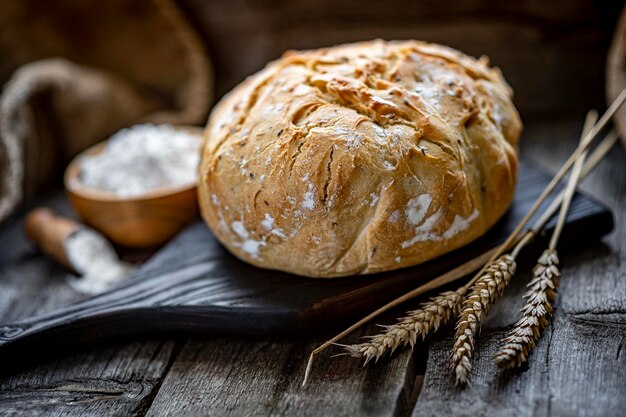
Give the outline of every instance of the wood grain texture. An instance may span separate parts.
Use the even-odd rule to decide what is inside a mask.
[[[104,412],[109,416],[128,416],[143,415],[160,383],[167,368],[174,346],[173,341],[155,342],[139,342],[119,347],[104,348],[58,360],[0,381],[0,408],[2,415],[13,416],[30,416],[37,415],[56,416],[79,415],[89,416]]]
[[[415,373],[410,352],[406,351],[376,367],[362,368],[358,362],[349,358],[322,361],[316,369],[311,383],[305,388],[301,387],[308,352],[322,341],[313,339],[265,338],[244,341],[238,339],[221,337],[215,340],[192,339],[187,342],[171,369],[147,416],[178,416],[182,415],[233,416],[377,416],[406,415],[410,409],[410,397],[415,379]],[[376,331],[371,326],[367,331]]]
[[[530,267],[535,261],[531,258],[526,260],[505,295],[492,311],[482,330],[472,372],[472,384],[465,390],[454,387],[449,368],[449,360],[452,341],[449,335],[436,339],[430,347],[425,380],[413,416],[449,415],[556,416],[623,416],[626,393],[626,356],[623,351],[626,341],[626,290],[624,262],[626,257],[626,182],[624,178],[624,151],[617,146],[582,188],[598,197],[615,209],[617,230],[600,243],[596,243],[583,250],[561,252],[562,276],[554,321],[538,344],[527,366],[513,371],[499,371],[490,361],[501,339],[516,320],[523,303],[521,296],[530,277]],[[576,123],[556,123],[529,129],[523,151],[554,170],[575,146]]]

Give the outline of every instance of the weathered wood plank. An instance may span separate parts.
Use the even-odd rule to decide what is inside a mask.
[[[223,338],[213,340],[191,339],[184,347],[171,369],[151,407],[148,416],[208,415],[223,416],[318,416],[322,415],[343,416],[381,416],[406,415],[410,410],[410,399],[415,379],[415,371],[409,351],[402,353],[376,367],[362,368],[359,362],[353,359],[321,358],[316,364],[311,383],[303,389],[301,384],[308,353],[321,341],[278,338],[265,338],[250,340]],[[369,327],[368,332],[376,331]]]
[[[119,416],[139,416],[143,415],[160,383],[172,355],[175,342],[140,342],[114,347],[93,350],[87,353],[69,356],[0,380],[0,414],[10,416],[91,416],[96,415]]]
[[[40,365],[31,366],[18,373],[0,377],[0,416],[88,416],[97,415],[124,416],[143,415],[165,375],[176,351],[176,344],[171,339],[120,344],[69,355]],[[0,229],[0,245],[3,249],[0,265],[0,322],[14,321],[50,310],[76,301],[82,298],[65,284],[64,279],[67,272],[57,265],[42,256],[25,240],[21,225],[21,216]],[[62,193],[58,192],[42,202],[64,212],[69,211]]]
[[[624,282],[626,250],[626,180],[624,176],[624,151],[618,146],[609,157],[586,182],[583,189],[605,202],[614,210],[617,230],[602,242],[592,244],[588,247],[562,254],[562,279],[554,322],[540,341],[527,366],[515,371],[499,372],[490,359],[506,331],[516,320],[522,303],[521,295],[530,273],[530,263],[521,269],[504,297],[497,305],[484,325],[473,365],[472,385],[463,390],[453,386],[449,363],[452,340],[450,334],[434,340],[431,345],[424,385],[412,416],[450,415],[553,416],[585,415],[590,416],[622,416],[626,394],[626,355],[622,352],[626,341],[626,286]],[[523,151],[554,170],[575,146],[578,126],[574,123],[557,123],[528,129],[533,141],[523,145]]]

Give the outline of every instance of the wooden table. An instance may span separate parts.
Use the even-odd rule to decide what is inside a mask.
[[[515,372],[501,373],[489,361],[497,342],[516,319],[529,266],[524,264],[502,301],[495,306],[482,331],[470,388],[455,389],[448,366],[452,338],[449,329],[412,351],[406,349],[365,368],[355,359],[322,355],[316,364],[309,387],[300,388],[308,352],[337,329],[303,338],[276,337],[246,338],[222,335],[202,338],[157,339],[115,343],[92,350],[70,354],[0,379],[0,416],[109,416],[173,416],[202,415],[263,416],[270,415],[405,416],[456,415],[622,416],[626,400],[626,156],[619,144],[581,188],[613,208],[617,229],[603,240],[562,254],[563,276],[554,321],[537,347],[528,366]],[[0,322],[11,322],[82,299],[64,283],[65,270],[48,260],[26,241],[21,228],[22,215],[0,228]],[[576,144],[581,121],[564,120],[527,125],[522,148],[523,155],[554,172]],[[39,202],[68,212],[67,202],[58,190]],[[382,317],[378,322],[391,322],[400,310]],[[376,331],[373,325],[362,331],[369,333]]]

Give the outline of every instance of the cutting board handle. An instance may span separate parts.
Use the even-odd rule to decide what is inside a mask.
[[[31,336],[58,328],[76,321],[92,319],[100,315],[95,312],[91,312],[88,308],[83,311],[77,306],[73,306],[70,308],[60,309],[45,315],[39,316],[19,322],[0,326],[0,349],[12,343]]]
[[[154,311],[148,308],[147,315],[142,311],[142,321],[133,326],[128,324],[137,313],[139,309],[137,305],[121,305],[118,297],[101,296],[36,317],[15,323],[0,325],[0,369],[4,370],[10,367],[17,357],[25,359],[18,362],[23,364],[33,362],[27,358],[58,354],[79,346],[92,344],[107,337],[121,337],[152,330],[157,326],[158,322],[150,313]]]

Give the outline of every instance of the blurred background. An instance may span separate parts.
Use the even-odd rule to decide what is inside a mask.
[[[381,0],[224,1],[186,0],[179,3],[205,40],[216,68],[216,97],[220,96],[248,75],[261,68],[268,60],[278,58],[284,50],[317,47],[380,37],[386,39],[419,39],[448,45],[473,56],[488,55],[493,65],[501,68],[515,92],[515,103],[524,119],[580,115],[592,106],[605,107],[604,74],[607,53],[615,25],[623,5],[622,1],[564,0],[544,1],[540,0],[506,1],[489,0],[451,1],[432,1]]]
[[[492,0],[413,1],[401,0],[236,0],[222,1],[200,0],[177,0],[176,4],[200,36],[215,68],[215,91],[214,98],[218,98],[248,75],[256,71],[288,49],[313,48],[373,38],[396,39],[418,39],[446,44],[474,56],[489,55],[493,64],[501,68],[516,92],[516,103],[525,118],[587,110],[590,105],[603,105],[604,69],[607,51],[623,2],[618,0],[525,0],[512,2]],[[34,0],[4,0],[1,8],[0,49],[0,80],[6,82],[18,65],[47,56],[65,56],[76,61],[107,66],[107,62],[95,62],[86,55],[94,33],[109,23],[113,31],[113,20],[118,19],[117,25],[140,23],[153,1],[112,1],[107,4],[61,0],[42,2]],[[13,39],[7,32],[14,25],[21,25],[30,39]],[[60,48],[61,40],[65,36],[73,37],[70,44]],[[128,43],[141,47],[141,40],[126,39]],[[177,63],[171,62],[166,69],[175,72]],[[150,46],[159,49],[159,38]],[[129,45],[113,45],[125,49],[129,51]],[[55,41],[59,49],[53,50]],[[15,51],[17,45],[23,50]]]
[[[536,122],[567,118],[581,120],[588,109],[606,107],[605,70],[608,50],[624,2],[616,0],[526,0],[511,2],[492,0],[415,1],[399,0],[241,0],[221,1],[199,0],[115,0],[104,2],[60,0],[3,0],[0,6],[0,81],[4,86],[0,107],[0,220],[49,184],[51,178],[58,179],[68,159],[89,145],[101,141],[120,128],[144,121],[204,125],[212,104],[243,79],[289,49],[313,48],[374,38],[395,39],[417,39],[445,44],[477,57],[485,54],[500,68],[515,91],[515,102],[526,125]]]

